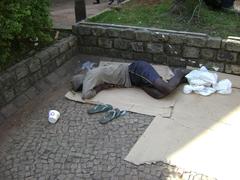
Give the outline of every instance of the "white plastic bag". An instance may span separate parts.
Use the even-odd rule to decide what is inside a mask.
[[[189,83],[189,85],[185,85],[183,89],[183,91],[185,94],[189,94],[193,92],[200,95],[207,96],[212,94],[216,92],[222,94],[231,94],[232,90],[232,83],[227,79],[222,80],[218,82],[218,78],[216,73],[212,73],[208,71],[206,67],[202,66],[199,70],[194,70],[185,76],[187,79]]]
[[[207,87],[202,85],[201,86],[185,85],[183,89],[183,91],[185,94],[189,94],[193,92],[197,94],[204,95],[202,96],[207,96],[211,95],[211,94],[216,92],[216,90],[215,89],[211,87]]]
[[[216,73],[210,73],[207,69],[207,68],[203,66],[198,70],[194,70],[190,72],[190,73],[185,76],[187,78],[190,85],[198,85],[209,86],[213,85],[217,83],[217,80],[218,78]]]
[[[197,94],[203,95],[204,96],[208,96],[216,92],[217,91],[213,88],[209,87],[204,87],[203,89],[199,90],[197,90],[193,91]]]
[[[232,84],[230,80],[226,79],[219,81],[215,87],[214,88],[216,89],[217,93],[224,94],[231,94],[232,90]]]

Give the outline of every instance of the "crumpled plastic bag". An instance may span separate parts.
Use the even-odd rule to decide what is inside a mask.
[[[211,95],[211,94],[216,92],[216,88],[215,90],[214,88],[201,85],[202,86],[197,86],[185,85],[183,89],[183,91],[185,94],[189,94],[193,92],[195,92],[197,94],[204,95],[202,96],[207,96]]]
[[[198,70],[194,70],[190,72],[190,73],[185,76],[187,79],[190,85],[194,85],[199,86],[203,85],[204,86],[210,86],[216,84],[217,82],[218,77],[216,73],[213,73],[209,72],[205,66],[203,66]]]
[[[208,96],[216,92],[220,93],[221,94],[231,94],[232,90],[232,82],[231,84],[230,80],[226,79],[218,82],[218,77],[216,73],[212,73],[208,71],[206,67],[202,66],[199,70],[194,70],[185,76],[187,79],[189,83],[189,85],[185,85],[183,89],[183,91],[185,94],[189,94],[193,92],[204,96]]]
[[[219,81],[215,87],[214,88],[216,89],[217,93],[222,94],[231,94],[232,90],[232,84],[230,80],[226,79]]]

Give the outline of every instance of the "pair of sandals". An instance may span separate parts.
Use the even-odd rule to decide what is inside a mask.
[[[94,114],[97,113],[106,112],[104,116],[100,119],[98,120],[100,124],[105,124],[121,116],[123,116],[127,113],[126,112],[125,110],[121,110],[117,108],[113,108],[110,104],[97,104],[97,105],[87,111],[89,115],[90,114]]]

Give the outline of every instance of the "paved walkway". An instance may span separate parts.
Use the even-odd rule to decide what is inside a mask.
[[[75,23],[74,1],[75,0],[58,0],[60,1],[54,0],[56,1],[53,1],[51,9],[51,13],[50,13],[53,20],[53,27],[59,29],[71,29],[73,24]],[[108,1],[104,0],[103,2],[102,0],[100,4],[94,4],[92,3],[96,0],[85,0],[86,5],[86,9],[87,17],[89,17],[97,14],[108,8]]]
[[[0,128],[0,179],[55,179],[100,179],[120,179],[124,180],[143,179],[147,179],[151,180],[158,179],[164,180],[191,179],[208,179],[207,177],[186,172],[180,169],[161,162],[150,165],[144,165],[136,166],[123,160],[137,140],[152,121],[152,117],[133,113],[127,113],[127,115],[106,125],[100,125],[97,121],[103,114],[89,115],[85,112],[92,106],[70,101],[64,98],[64,94],[68,91],[69,85],[69,80],[72,74],[78,70],[79,64],[85,60],[92,60],[99,61],[104,59],[98,57],[78,55],[59,69],[41,81],[33,88],[39,92],[34,99],[25,106],[16,114],[5,122]],[[53,125],[48,123],[47,118],[49,109],[55,109],[61,112],[61,117],[57,123]],[[110,58],[104,58],[106,60],[113,60]]]

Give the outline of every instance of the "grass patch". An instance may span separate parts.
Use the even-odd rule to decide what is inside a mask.
[[[223,38],[230,36],[240,36],[240,15],[232,12],[226,11],[214,11],[207,8],[206,6],[202,5],[200,13],[200,19],[196,22],[191,21],[189,24],[190,17],[180,17],[169,13],[169,9],[171,4],[170,0],[159,3],[148,5],[144,3],[139,3],[139,0],[133,0],[123,6],[121,9],[114,9],[110,11],[105,12],[99,15],[87,20],[93,22],[114,24],[129,25],[145,27],[152,27],[164,29],[187,31],[204,33],[208,34],[212,36],[219,36]]]

